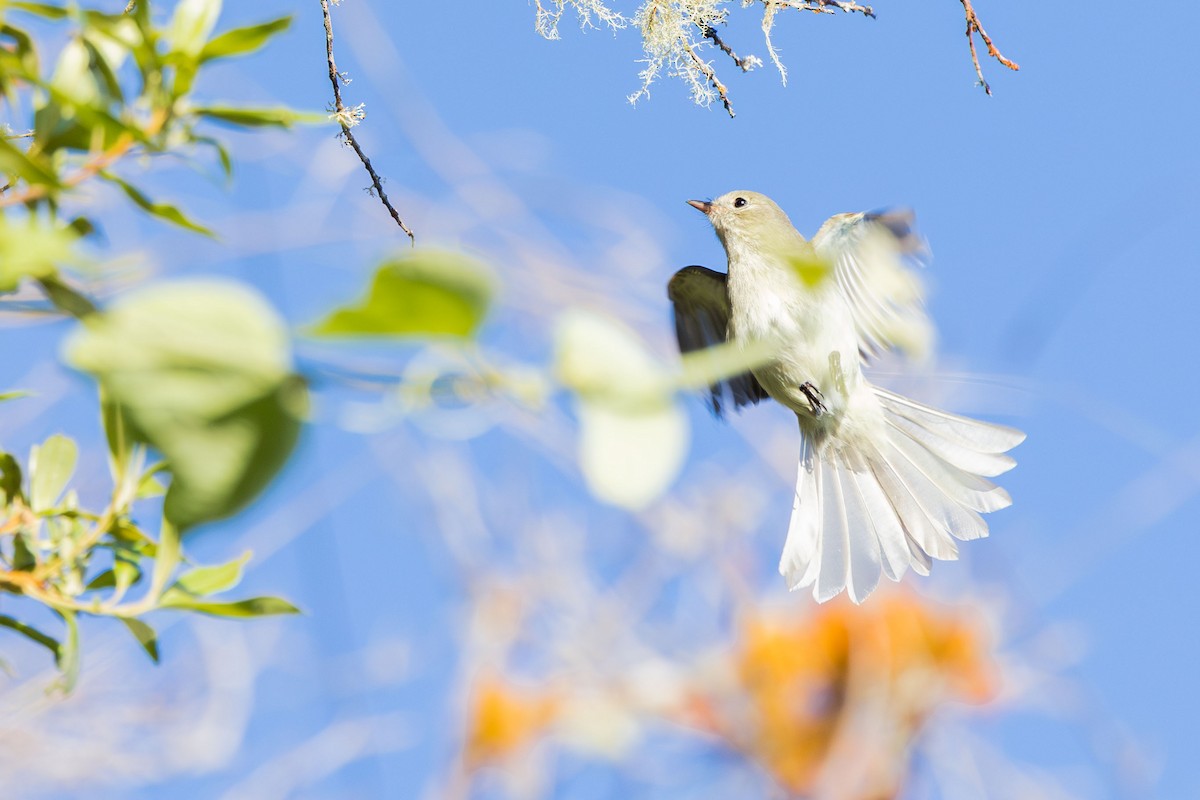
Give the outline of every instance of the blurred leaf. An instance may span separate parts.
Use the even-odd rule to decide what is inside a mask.
[[[181,530],[235,513],[262,491],[289,455],[297,439],[307,394],[302,382],[291,374],[287,332],[281,319],[257,294],[238,284],[219,281],[194,281],[154,286],[133,294],[104,313],[89,318],[87,326],[67,342],[67,358],[72,365],[97,377],[114,402],[120,403],[132,439],[157,449],[168,461],[173,478],[165,500],[165,513]]]
[[[331,123],[329,115],[310,112],[301,112],[283,107],[270,109],[258,108],[242,108],[215,106],[194,107],[195,113],[213,120],[244,127],[258,127],[271,126],[287,128],[299,123],[314,124]]]
[[[36,219],[28,218],[19,221],[0,216],[0,292],[15,290],[23,278],[49,276],[55,272],[56,265],[74,261],[73,246],[76,236],[69,228],[52,227]]]
[[[360,303],[336,310],[314,326],[311,332],[323,336],[354,335],[358,336],[439,335],[466,337],[473,335],[485,314],[493,291],[491,278],[480,264],[460,254],[435,251],[418,251],[384,263],[376,272],[366,296]]]
[[[20,10],[39,15],[49,19],[56,20],[61,19],[66,17],[68,13],[67,9],[49,3],[29,2],[22,0],[7,0],[8,9]]]
[[[0,173],[22,180],[31,185],[41,185],[53,190],[61,189],[61,184],[53,168],[44,162],[41,157],[32,157],[21,150],[8,140],[0,136]],[[0,277],[8,270],[3,263],[6,259],[0,258]],[[38,224],[32,220],[26,220],[25,227],[31,228]]]
[[[56,659],[58,658],[60,646],[58,641],[52,637],[43,633],[35,628],[6,615],[0,615],[0,626],[19,632],[31,640],[49,649]]]
[[[288,29],[291,23],[291,16],[284,16],[261,24],[229,30],[216,36],[205,45],[199,56],[200,64],[213,59],[247,54],[258,50],[274,35]]]
[[[805,253],[788,257],[788,263],[805,286],[811,289],[833,275],[833,264],[813,253]]]
[[[82,318],[96,311],[96,307],[90,299],[66,283],[56,275],[52,274],[37,279],[44,293],[57,309],[77,318]]]
[[[185,609],[214,616],[233,618],[241,618],[285,614],[299,614],[300,610],[286,601],[275,597],[260,597],[231,602],[213,602],[194,597],[176,589],[170,589],[163,597],[160,607],[165,608]]]
[[[580,428],[580,465],[589,489],[599,500],[637,511],[662,494],[677,475],[687,451],[689,429],[686,415],[674,400],[674,388],[663,366],[655,361],[632,331],[606,316],[574,311],[563,318],[556,334],[556,371],[562,383],[577,394]]]
[[[31,396],[31,392],[20,390],[13,391],[0,393],[0,402],[23,398],[24,397]]]
[[[10,453],[0,452],[0,490],[5,494],[5,504],[10,504],[14,499],[22,496],[22,471],[19,463]]]
[[[30,476],[30,504],[33,511],[41,512],[52,508],[66,487],[75,469],[78,454],[78,450],[74,441],[62,435],[56,434],[48,438],[42,445],[34,447],[29,458]]]
[[[179,577],[172,588],[185,592],[193,596],[205,596],[218,593],[235,587],[241,580],[244,567],[251,557],[251,552],[247,551],[238,558],[222,565],[193,568]]]
[[[181,551],[180,534],[176,527],[164,516],[157,545],[149,593],[150,598],[156,597],[163,592],[170,578],[181,560]]]
[[[166,487],[157,479],[156,475],[160,472],[169,471],[168,465],[164,462],[160,462],[144,473],[140,479],[138,484],[136,496],[140,499],[160,496],[166,493]]]
[[[702,390],[719,381],[742,373],[771,361],[778,353],[779,347],[776,342],[766,339],[749,342],[732,341],[685,353],[681,359],[682,368],[678,384],[681,389]]]
[[[153,201],[137,188],[113,174],[108,172],[102,172],[102,176],[107,180],[117,185],[134,203],[145,211],[152,215],[194,232],[215,238],[212,230],[190,220],[176,207],[170,204]]]
[[[66,624],[67,632],[56,654],[56,661],[58,668],[62,674],[57,686],[62,689],[64,693],[70,693],[74,688],[77,682],[80,666],[79,632],[75,612],[60,608],[58,612]]]
[[[672,401],[675,391],[666,367],[654,359],[636,334],[623,324],[607,316],[573,309],[559,320],[555,336],[555,372],[561,383],[583,398],[632,409],[654,409]]]
[[[219,16],[222,5],[221,0],[180,0],[173,16],[166,34],[166,39],[171,50],[195,59],[200,55]]]
[[[157,634],[151,626],[137,618],[129,617],[119,617],[146,652],[154,663],[159,663],[159,655]]]
[[[590,490],[598,499],[630,510],[639,510],[664,493],[679,472],[687,451],[689,428],[686,414],[674,404],[643,411],[622,409],[586,400],[580,402],[578,411],[581,429],[580,452],[581,470]]]

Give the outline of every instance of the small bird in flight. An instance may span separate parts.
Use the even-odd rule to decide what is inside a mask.
[[[881,573],[897,582],[908,568],[928,576],[932,561],[957,559],[957,541],[986,537],[989,527],[980,515],[1012,504],[1007,491],[986,479],[1009,471],[1016,462],[1005,453],[1025,439],[1021,431],[944,412],[872,385],[862,374],[863,363],[893,347],[919,358],[931,348],[932,328],[923,309],[921,283],[906,262],[921,248],[906,212],[839,214],[827,220],[809,243],[772,199],[756,192],[734,191],[711,201],[687,201],[707,216],[727,253],[728,274],[693,265],[679,270],[668,283],[680,350],[685,353],[727,342],[773,341],[779,345],[771,361],[709,387],[709,404],[718,417],[731,398],[735,408],[770,397],[796,413],[802,438],[793,510],[779,568],[792,590],[811,585],[817,602],[826,602],[847,588],[851,600],[860,604],[877,586]]]

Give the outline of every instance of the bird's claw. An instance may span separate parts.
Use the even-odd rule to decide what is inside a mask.
[[[810,382],[803,383],[799,388],[809,402],[814,417],[819,417],[828,411],[823,401],[823,396],[819,389]]]

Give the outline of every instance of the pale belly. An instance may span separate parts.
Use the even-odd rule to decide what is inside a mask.
[[[808,434],[834,433],[841,427],[849,411],[855,416],[873,416],[877,404],[861,373],[857,338],[850,312],[836,290],[799,297],[793,294],[784,301],[778,294],[769,293],[734,299],[729,333],[736,339],[778,338],[781,343],[780,356],[774,361],[752,371],[755,377],[772,398],[794,411]]]

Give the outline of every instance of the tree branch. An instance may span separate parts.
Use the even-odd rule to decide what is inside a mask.
[[[1019,71],[1019,65],[1002,55],[981,25],[972,4],[972,0],[960,0],[963,6],[966,20],[966,34],[973,63],[979,83],[988,95],[992,94],[990,86],[983,76],[974,40],[974,34],[978,33],[988,50],[988,55],[1004,66],[1014,71]]]
[[[415,242],[414,234],[406,225],[388,198],[383,188],[382,181],[351,131],[351,127],[361,119],[361,106],[354,109],[348,109],[343,102],[340,90],[340,75],[335,64],[333,48],[333,33],[328,0],[321,0],[326,38],[327,60],[330,80],[333,88],[335,116],[341,128],[343,140],[350,145],[357,155],[371,178],[374,192],[397,224],[409,238],[411,242]]]

